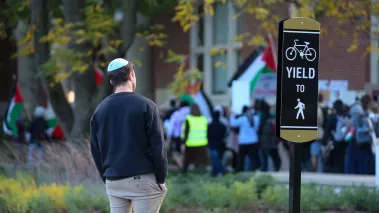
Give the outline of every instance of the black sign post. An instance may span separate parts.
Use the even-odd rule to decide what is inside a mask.
[[[291,142],[290,173],[290,188],[289,213],[300,213],[301,163],[301,143],[313,141],[317,138],[317,118],[318,96],[318,71],[320,54],[319,49],[320,23],[314,20],[306,18],[295,18],[284,20],[279,23],[278,48],[277,92],[277,110],[276,135],[282,139]]]

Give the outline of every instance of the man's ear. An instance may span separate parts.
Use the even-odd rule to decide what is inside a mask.
[[[109,80],[110,84],[112,84],[114,86],[111,80]]]

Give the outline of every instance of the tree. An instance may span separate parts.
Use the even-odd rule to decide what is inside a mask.
[[[27,95],[26,101],[30,111],[42,103],[40,92],[36,89],[32,90],[25,85],[32,85],[37,88],[41,85],[54,109],[67,138],[80,138],[87,130],[89,118],[96,105],[109,93],[111,89],[106,75],[104,75],[102,87],[96,89],[93,68],[93,64],[96,63],[103,68],[112,59],[116,57],[124,57],[133,40],[137,30],[136,21],[136,15],[139,9],[146,15],[157,14],[156,8],[160,10],[173,3],[173,0],[128,0],[120,1],[82,0],[33,0],[29,1],[17,0],[7,1],[8,8],[0,9],[0,14],[8,17],[12,21],[6,22],[7,26],[15,27],[17,22],[20,29],[17,33],[19,52],[15,55],[20,60],[20,64],[30,68],[22,70],[23,82],[30,82],[22,84],[23,90]],[[76,100],[74,108],[69,104],[62,84],[66,80],[72,81],[75,92]],[[113,17],[116,10],[121,10],[123,17],[119,23]],[[146,33],[146,39],[154,43],[154,33]],[[0,33],[4,34],[4,30],[0,27]],[[28,59],[29,65],[24,62]]]

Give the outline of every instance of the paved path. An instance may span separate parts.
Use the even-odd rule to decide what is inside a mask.
[[[364,185],[370,187],[375,187],[375,176],[361,175],[352,175],[330,174],[325,174],[311,173],[303,172],[302,175],[302,183],[316,183],[324,185],[347,186],[354,185],[352,184],[359,185]],[[262,174],[269,174],[271,175],[279,182],[287,184],[289,183],[289,173],[287,172],[271,172],[263,173],[262,171]]]

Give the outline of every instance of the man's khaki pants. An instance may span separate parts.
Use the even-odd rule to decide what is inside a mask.
[[[106,180],[106,188],[110,203],[111,213],[131,213],[133,208],[133,213],[158,213],[167,190],[162,190],[157,183],[156,179],[154,174],[146,174],[120,180],[112,181]]]

